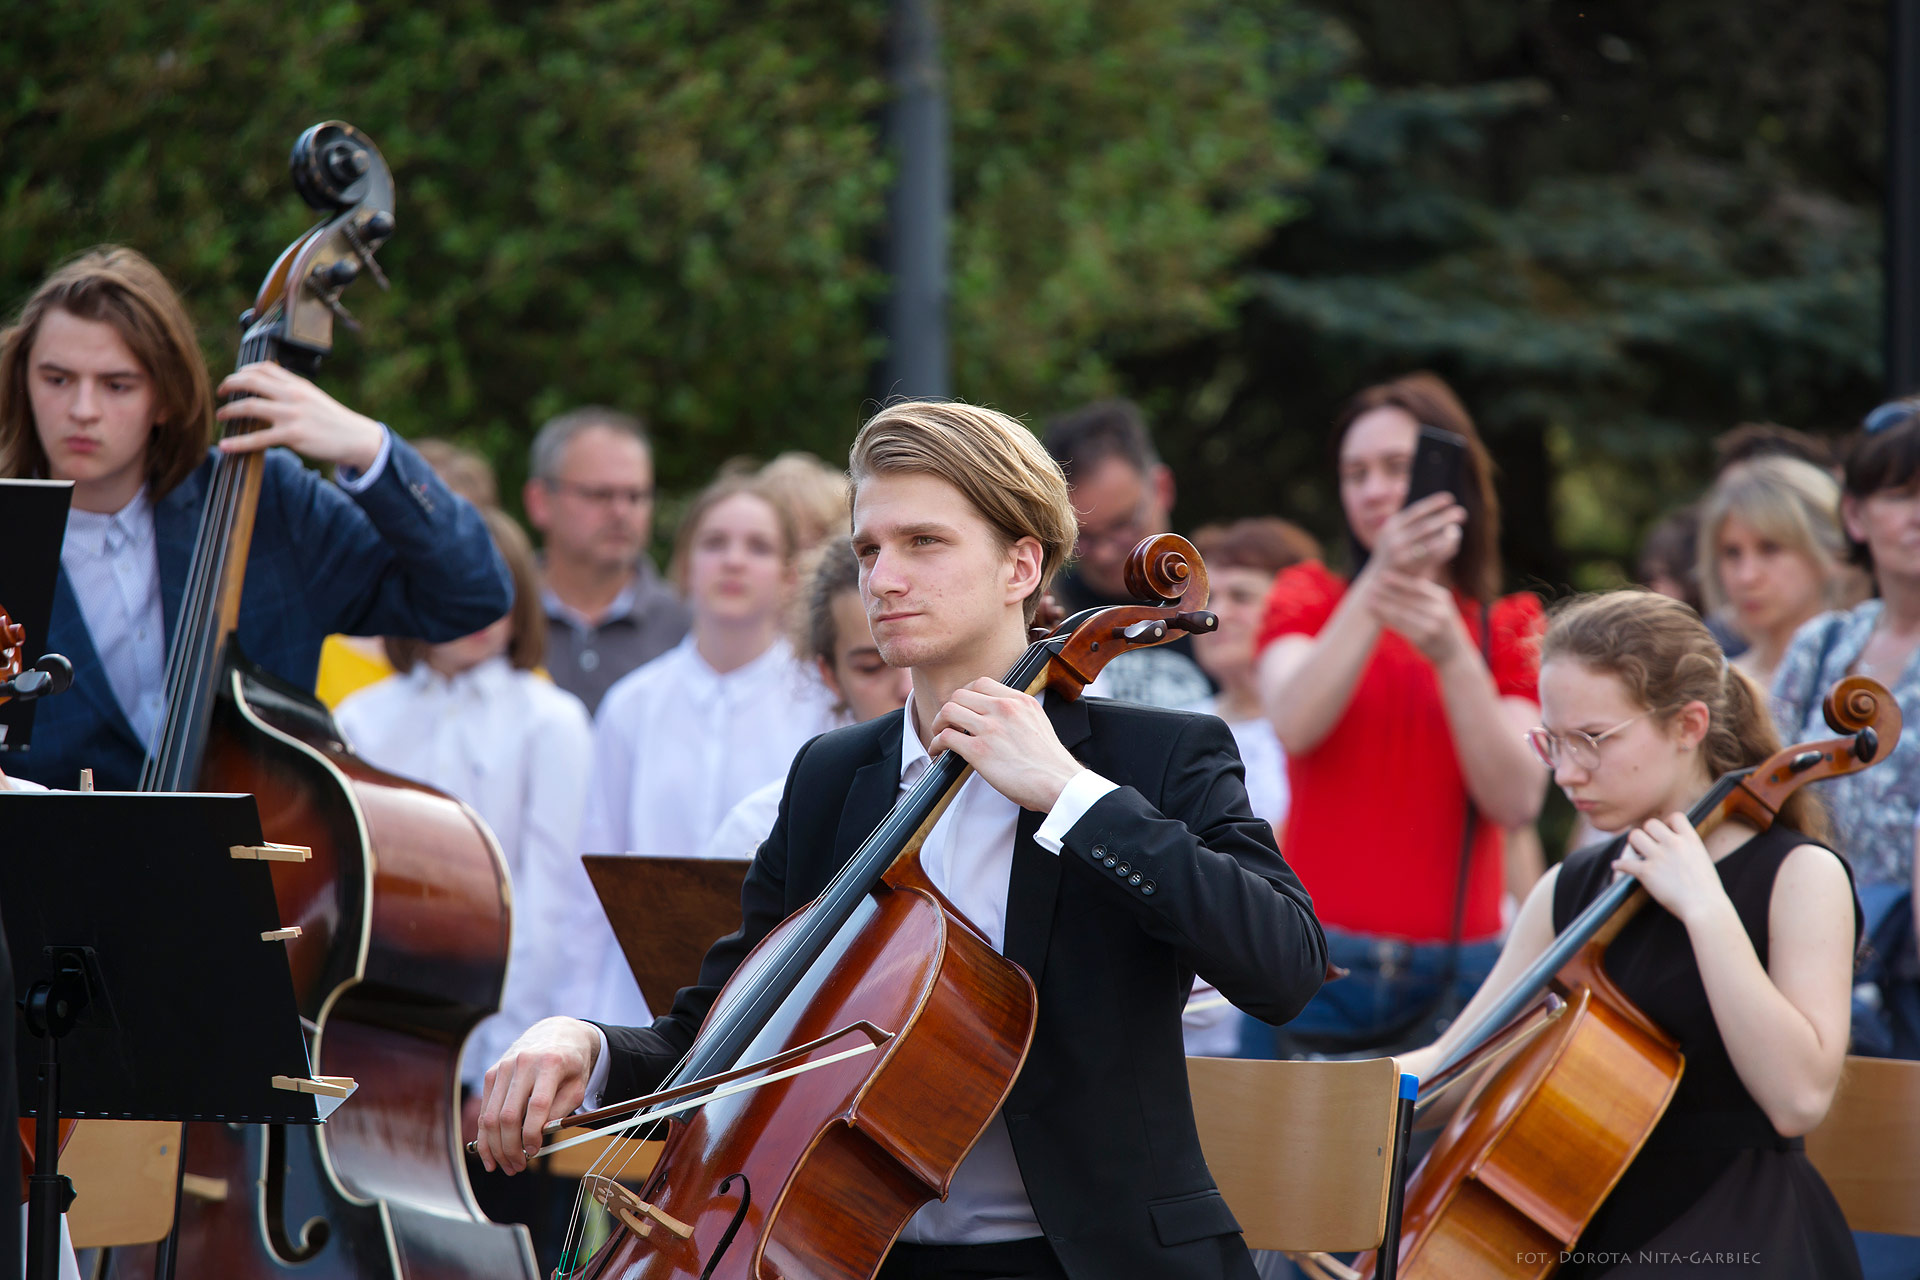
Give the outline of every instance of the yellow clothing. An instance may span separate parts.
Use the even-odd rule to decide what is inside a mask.
[[[329,635],[323,643],[316,684],[316,696],[330,709],[337,707],[347,696],[392,674],[394,669],[387,660],[379,640],[335,635]]]

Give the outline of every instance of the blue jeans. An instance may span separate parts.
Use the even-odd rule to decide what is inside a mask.
[[[1383,1041],[1400,1023],[1436,1000],[1450,947],[1445,941],[1417,943],[1325,927],[1330,961],[1351,971],[1346,977],[1326,983],[1300,1015],[1280,1029],[1250,1017],[1243,1017],[1240,1057],[1273,1058],[1298,1056],[1291,1036],[1334,1035],[1359,1038],[1377,1036]],[[1499,940],[1462,942],[1453,985],[1457,1000],[1463,1005],[1483,983],[1499,954]]]

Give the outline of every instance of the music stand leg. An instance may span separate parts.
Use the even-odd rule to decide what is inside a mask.
[[[59,1084],[58,1041],[87,1002],[84,977],[76,994],[71,983],[41,982],[29,989],[25,1010],[28,1028],[45,1040],[40,1071],[40,1095],[37,1121],[34,1175],[29,1178],[26,1280],[58,1280],[60,1268],[61,1219],[75,1197],[70,1180],[58,1171],[59,1145]]]

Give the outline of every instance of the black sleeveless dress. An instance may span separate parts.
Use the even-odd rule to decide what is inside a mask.
[[[1862,1271],[1842,1210],[1805,1155],[1803,1140],[1782,1138],[1739,1079],[1717,1028],[1684,925],[1657,903],[1649,903],[1625,926],[1605,954],[1604,969],[1626,996],[1681,1044],[1686,1063],[1673,1100],[1642,1151],[1590,1223],[1557,1275],[1570,1278],[1739,1277],[1743,1280],[1855,1280]],[[1779,824],[1749,840],[1715,865],[1763,966],[1769,958],[1769,909],[1775,877],[1785,856],[1808,838]],[[1562,865],[1554,896],[1553,921],[1556,935],[1611,882],[1610,842],[1572,853]]]

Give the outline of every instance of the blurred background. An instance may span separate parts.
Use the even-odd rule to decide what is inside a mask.
[[[399,230],[381,257],[394,289],[348,299],[367,331],[343,337],[322,378],[338,396],[412,434],[442,434],[484,451],[517,496],[533,429],[561,408],[602,401],[646,416],[666,494],[694,489],[726,458],[804,448],[837,459],[876,396],[940,390],[1038,421],[1099,394],[1135,397],[1181,483],[1175,527],[1278,510],[1337,542],[1328,422],[1352,389],[1417,366],[1435,369],[1462,391],[1501,466],[1509,576],[1548,593],[1623,582],[1646,525],[1698,491],[1716,433],[1747,419],[1825,432],[1848,428],[1879,397],[1888,8],[1871,0],[1689,0],[1591,7],[1540,0],[1006,0],[727,4],[704,0],[567,0],[543,5],[122,0],[32,6],[14,0],[0,28],[0,299],[10,311],[59,258],[102,240],[136,245],[182,286],[216,372],[233,364],[241,312],[279,248],[311,219],[286,182],[286,148],[308,123],[340,117],[367,132],[396,172]],[[902,252],[943,252],[945,387],[903,382],[899,308],[889,306]],[[896,138],[922,126],[946,146],[918,205],[900,198]],[[903,51],[900,14],[938,23]]]

